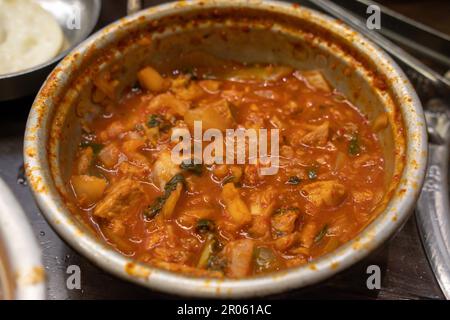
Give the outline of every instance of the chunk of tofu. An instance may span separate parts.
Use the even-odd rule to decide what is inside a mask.
[[[252,218],[251,226],[249,227],[248,232],[254,237],[262,238],[266,238],[270,237],[270,217],[265,216],[261,215],[253,215]]]
[[[212,129],[217,129],[223,131],[234,128],[235,124],[235,121],[231,112],[229,103],[225,99],[221,99],[216,102],[203,105],[193,109],[188,110],[184,115],[184,119],[188,126],[192,129],[194,128],[194,121],[202,121],[202,126],[203,130]]]
[[[225,204],[226,211],[228,212],[230,216],[232,221],[239,226],[245,225],[251,222],[252,217],[250,212],[247,206],[241,197],[238,190],[233,183],[229,183],[224,185],[221,195],[223,200]]]
[[[124,179],[113,184],[107,191],[103,199],[98,203],[93,212],[95,216],[107,219],[110,219],[126,213],[130,210],[146,200],[146,195],[140,183],[134,180],[128,179]]]
[[[71,177],[71,184],[75,193],[77,199],[80,204],[84,206],[89,206],[100,200],[107,186],[107,183],[104,179],[93,176],[85,175],[76,175]]]
[[[87,174],[92,163],[94,158],[94,153],[92,148],[90,147],[89,147],[81,149],[79,154],[77,162],[76,170],[78,175],[83,175]]]
[[[242,240],[232,241],[226,245],[225,249],[225,254],[228,262],[226,269],[226,276],[234,278],[239,278],[247,276],[251,273],[252,269],[252,265],[254,246],[254,240],[244,239]]]
[[[317,126],[309,126],[309,132],[304,135],[300,140],[300,142],[306,145],[313,146],[324,146],[328,141],[329,137],[330,125],[329,121],[325,121],[325,122]]]
[[[299,215],[299,210],[293,208],[291,209],[284,209],[280,212],[272,216],[271,223],[272,227],[277,235],[286,235],[291,233],[294,231],[296,222]]]
[[[143,167],[135,165],[129,162],[121,162],[118,168],[120,174],[127,177],[133,177],[140,180],[144,180],[147,176],[149,173],[149,171],[147,167]]]
[[[152,99],[148,105],[147,110],[150,112],[155,112],[164,108],[169,109],[169,113],[170,113],[176,116],[184,116],[187,111],[190,107],[189,103],[176,97],[176,96],[169,92],[167,93],[159,94]]]
[[[190,82],[188,85],[180,87],[174,88],[173,87],[171,91],[175,94],[177,98],[179,98],[183,100],[190,101],[201,98],[205,93],[205,91],[195,82]]]
[[[320,181],[314,182],[304,186],[301,190],[306,194],[306,198],[318,208],[323,207],[331,207],[340,205],[345,199],[347,195],[347,192],[345,186],[336,180],[328,180],[324,181]]]
[[[274,209],[276,197],[278,193],[276,189],[272,186],[270,186],[265,189],[252,194],[250,197],[250,210],[252,215],[260,215],[268,217],[272,214]]]
[[[313,245],[315,236],[316,236],[318,231],[318,227],[316,223],[312,222],[308,222],[303,226],[301,231],[300,234],[300,240],[299,238],[301,245],[305,248],[309,248]]]
[[[120,151],[118,147],[113,143],[107,145],[99,152],[98,157],[98,158],[106,168],[110,169],[114,167],[118,162],[119,161]]]
[[[168,83],[154,68],[147,66],[139,71],[137,74],[138,80],[141,87],[150,91],[155,92],[161,92],[168,89]]]
[[[145,147],[145,140],[143,139],[129,139],[131,140],[124,141],[122,144],[121,149],[127,157],[130,160],[141,166],[146,167],[150,166],[149,162],[146,156],[141,153],[140,150],[144,145]]]
[[[166,150],[161,152],[158,157],[153,166],[152,176],[153,180],[160,190],[164,190],[164,187],[169,180],[181,171],[180,166],[173,162],[171,158],[171,152]]]
[[[327,81],[321,72],[316,70],[312,70],[310,71],[306,71],[302,72],[303,77],[304,77],[308,84],[318,90],[321,90],[327,92],[331,92],[331,88]]]
[[[178,183],[175,189],[171,192],[169,197],[167,198],[161,211],[161,212],[165,219],[171,219],[173,215],[174,210],[179,199],[183,189],[183,185],[182,183]]]
[[[274,240],[273,244],[276,249],[280,251],[286,251],[297,243],[299,239],[299,232],[295,232],[288,235],[279,238],[275,240]]]

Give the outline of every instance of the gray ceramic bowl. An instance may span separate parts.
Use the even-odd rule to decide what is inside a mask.
[[[427,142],[423,112],[416,94],[402,71],[389,57],[374,45],[341,23],[319,13],[286,3],[264,1],[184,1],[148,9],[114,23],[86,40],[59,64],[44,85],[34,103],[28,120],[24,148],[27,176],[37,201],[48,221],[67,242],[102,268],[120,277],[148,287],[175,294],[206,297],[244,297],[270,294],[313,284],[346,268],[366,256],[390,237],[403,225],[411,213],[420,190],[425,170],[427,155]],[[117,253],[102,241],[70,211],[71,203],[65,200],[69,193],[67,181],[80,132],[80,120],[77,113],[79,107],[89,105],[92,87],[92,77],[101,70],[116,65],[124,66],[119,75],[128,86],[135,81],[135,72],[146,63],[177,65],[181,52],[199,49],[220,57],[245,62],[264,62],[288,64],[301,69],[321,69],[330,83],[349,98],[371,120],[385,110],[389,115],[389,129],[379,135],[384,150],[387,172],[386,196],[377,216],[357,237],[331,253],[305,265],[280,272],[241,280],[196,278],[161,270],[137,263]],[[151,37],[152,41],[141,41],[142,34]]]

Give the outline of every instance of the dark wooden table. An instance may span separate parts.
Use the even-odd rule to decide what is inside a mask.
[[[68,247],[51,229],[36,206],[28,186],[23,182],[22,155],[23,135],[27,116],[34,97],[29,97],[14,101],[0,103],[0,175],[11,188],[23,206],[31,222],[36,235],[43,250],[45,264],[48,277],[48,299],[150,299],[161,298],[172,299],[177,297],[154,292],[120,280],[107,274]],[[440,299],[444,298],[435,280],[421,245],[414,216],[413,215],[402,230],[379,250],[363,261],[330,279],[312,287],[268,297],[275,299],[344,299],[348,298],[357,299]],[[125,15],[125,0],[113,1],[104,1],[99,27]],[[369,290],[366,286],[367,275],[366,270],[369,265],[377,265],[382,269],[381,290]],[[81,290],[68,290],[66,286],[67,275],[66,270],[69,265],[78,265],[81,269]],[[154,4],[156,1],[147,1]]]

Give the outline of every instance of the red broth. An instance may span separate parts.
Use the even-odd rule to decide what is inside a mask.
[[[280,66],[229,66],[216,70],[175,70],[164,77],[151,67],[145,68],[138,73],[139,85],[130,90],[117,102],[107,97],[114,88],[114,81],[97,81],[93,99],[104,107],[103,114],[88,124],[82,137],[70,181],[81,215],[95,227],[104,239],[122,253],[144,263],[182,273],[204,276],[240,278],[302,265],[334,249],[353,238],[374,217],[376,208],[383,198],[385,173],[383,154],[375,132],[386,128],[387,118],[383,115],[371,126],[365,117],[339,93],[334,91],[318,71],[303,72]],[[169,154],[175,143],[170,140],[173,131],[184,127],[192,131],[193,120],[203,121],[207,128],[226,128],[279,129],[279,169],[276,175],[260,175],[261,164],[174,164]]]

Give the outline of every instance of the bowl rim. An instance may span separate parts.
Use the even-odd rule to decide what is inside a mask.
[[[47,61],[32,67],[14,72],[4,74],[0,74],[0,80],[23,76],[48,67],[64,58],[65,56],[85,40],[83,40],[72,44],[66,49],[61,52],[51,59]],[[82,38],[86,39],[96,26],[100,16],[102,4],[102,0],[91,0],[95,2],[94,3],[95,10],[94,14],[94,18],[91,23],[93,24],[87,29],[85,34]],[[52,13],[42,8],[42,9],[52,15]]]
[[[36,238],[24,212],[21,206],[5,182],[0,177],[0,191],[1,195],[0,202],[0,230],[1,252],[6,261],[0,267],[4,273],[1,279],[0,288],[4,288],[5,299],[24,300],[42,300],[46,298],[46,290],[45,271],[42,261],[41,251]]]
[[[35,198],[45,217],[60,236],[78,251],[102,268],[122,278],[154,289],[173,294],[200,297],[246,297],[266,295],[313,284],[343,270],[363,258],[393,235],[409,218],[423,182],[427,160],[427,138],[425,121],[421,104],[413,88],[403,72],[391,58],[375,45],[355,31],[330,17],[313,10],[278,1],[260,0],[251,1],[241,0],[213,0],[206,3],[198,1],[168,3],[147,9],[113,23],[91,36],[70,53],[58,66],[41,89],[31,109],[26,128],[24,148],[24,154],[27,176]],[[351,37],[354,46],[373,60],[390,81],[394,94],[399,97],[408,97],[408,103],[403,99],[399,106],[402,114],[406,140],[406,150],[405,164],[400,181],[385,210],[356,237],[329,254],[318,258],[311,263],[273,274],[236,280],[230,279],[218,279],[196,278],[155,268],[133,261],[96,240],[92,235],[83,234],[73,222],[72,218],[64,213],[64,209],[58,201],[59,195],[51,185],[52,181],[45,152],[39,149],[47,149],[46,123],[50,121],[49,112],[43,112],[45,98],[39,99],[42,92],[53,85],[57,85],[56,80],[64,81],[64,70],[102,35],[117,32],[121,26],[135,22],[142,16],[149,18],[203,8],[224,8],[236,6],[264,10],[275,10],[303,19],[306,15],[315,23],[325,22],[333,27],[333,33]]]

